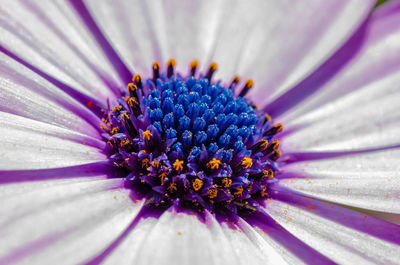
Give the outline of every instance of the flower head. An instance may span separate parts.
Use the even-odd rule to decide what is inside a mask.
[[[53,264],[109,263],[160,264],[328,264],[400,263],[400,227],[381,218],[394,220],[399,212],[399,101],[400,3],[394,0],[374,10],[374,0],[324,1],[311,3],[278,1],[167,1],[80,1],[3,1],[0,10],[0,159],[0,264],[20,263]]]

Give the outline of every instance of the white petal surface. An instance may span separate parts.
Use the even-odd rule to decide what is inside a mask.
[[[272,200],[267,206],[268,213],[292,234],[332,260],[340,264],[397,264],[400,259],[400,246],[391,243],[352,229],[314,214],[311,210],[299,208],[277,200]]]
[[[106,161],[107,157],[100,151],[105,147],[105,143],[93,138],[66,129],[6,113],[0,112],[0,133],[2,137],[0,140],[1,149],[0,154],[0,169],[5,170],[38,169],[63,167],[86,164],[101,161]]]
[[[400,91],[399,87],[400,77],[399,71],[400,57],[400,31],[398,26],[400,22],[400,2],[394,1],[379,9],[371,19],[365,30],[355,41],[362,44],[361,48],[354,54],[346,65],[315,94],[308,98],[297,107],[286,114],[281,118],[287,130],[295,132],[284,137],[283,145],[288,152],[295,149],[303,151],[314,150],[340,150],[359,149],[379,147],[400,143],[400,112],[398,106],[400,99]]]
[[[189,62],[195,58],[204,61],[215,37],[218,22],[223,5],[223,1],[192,1],[188,2],[176,1],[163,2],[159,1],[125,1],[121,0],[115,1],[90,1],[85,1],[91,13],[109,41],[118,52],[121,58],[132,70],[142,74],[149,74],[153,62],[158,59],[163,65],[170,57],[177,59],[178,67],[186,72]]]
[[[333,1],[315,2],[306,4],[286,1],[192,1],[185,3],[178,1],[161,2],[157,1],[136,2],[116,1],[101,2],[90,0],[85,2],[106,36],[130,68],[142,72],[148,73],[153,60],[166,60],[171,57],[176,57],[184,69],[189,61],[195,58],[206,64],[214,60],[221,65],[218,75],[228,81],[236,72],[245,76],[253,77],[260,88],[264,100],[266,91],[280,93],[301,79],[312,71],[342,45],[364,20],[373,6],[374,1],[356,0],[343,2]],[[255,97],[255,101],[263,102]]]
[[[279,180],[279,183],[293,190],[299,191],[310,196],[346,205],[367,209],[395,213],[400,213],[400,166],[398,162],[400,158],[400,149],[390,149],[385,151],[375,152],[330,159],[300,162],[291,164],[282,169],[287,172],[293,172],[303,177],[297,178],[297,177]]]
[[[302,151],[323,151],[356,150],[381,147],[400,144],[400,112],[398,106],[398,102],[400,102],[400,90],[397,85],[400,81],[399,71],[384,79],[372,83],[346,96],[331,102],[305,115],[300,116],[293,122],[284,123],[287,130],[294,129],[294,132],[282,138],[282,144],[287,152],[299,150]]]
[[[107,82],[115,86],[120,86],[121,82],[116,78],[116,74],[94,40],[67,1],[54,1],[46,0],[39,3],[33,1],[7,0],[2,2],[0,10],[0,42],[3,47],[24,61],[48,75],[88,95],[102,99],[113,96]]]
[[[158,220],[153,218],[142,219],[132,231],[125,239],[107,258],[105,263],[109,264],[149,264],[250,264],[285,264],[281,257],[277,254],[275,249],[273,248],[248,226],[242,231],[230,229],[225,225],[221,225],[210,215],[206,224],[198,220],[196,216],[167,211]]]
[[[99,118],[89,111],[87,108],[71,98],[60,89],[22,65],[0,52],[0,110],[43,122],[78,131],[91,136],[99,136],[98,131],[92,127],[97,126],[100,122]]]
[[[2,196],[2,200],[7,205],[0,210],[1,223],[0,252],[0,263],[17,262],[24,264],[42,264],[44,261],[49,264],[75,264],[84,262],[108,246],[129,224],[140,208],[140,204],[136,207],[128,197],[129,191],[117,189],[122,184],[120,179],[105,179],[101,176],[97,177],[77,180],[53,180],[51,184],[47,181],[33,184],[34,190],[21,192],[19,188],[24,185],[30,186],[30,183],[2,187],[1,195],[5,190],[15,190],[16,194],[12,196]]]
[[[262,253],[263,257],[260,259],[263,264],[293,264],[295,261],[297,265],[303,263],[293,255],[288,250],[284,249],[264,232],[250,225],[245,221],[241,219],[238,224],[239,228],[239,232],[246,236],[246,238],[240,241],[244,242],[245,247],[260,249]],[[243,265],[249,262],[249,257],[243,257],[244,259],[242,262]],[[239,235],[240,238],[243,235]],[[232,232],[227,231],[231,234]],[[264,261],[262,260],[267,259]]]
[[[226,78],[236,71],[242,76],[254,78],[257,89],[251,92],[252,98],[260,105],[265,104],[267,98],[271,100],[294,85],[315,69],[331,55],[344,43],[366,18],[372,8],[374,1],[315,1],[305,4],[301,2],[285,1],[239,1],[226,9],[227,15],[221,23],[221,31],[218,37],[212,59],[223,63],[221,76]]]
[[[132,231],[130,236],[125,240],[129,242],[121,243],[121,248],[116,250],[115,254],[110,256],[108,262],[113,265],[116,262],[124,262],[121,264],[144,264],[148,265],[153,264],[205,264],[220,264],[224,263],[231,264],[240,264],[236,259],[231,245],[222,232],[214,233],[214,229],[219,227],[215,227],[215,223],[210,227],[200,221],[195,217],[191,215],[181,214],[177,214],[169,212],[165,212],[157,221],[151,218],[140,221],[137,227]],[[133,247],[129,256],[121,255],[128,250],[124,245]],[[152,223],[151,227],[147,223]],[[144,235],[142,231],[146,231]]]

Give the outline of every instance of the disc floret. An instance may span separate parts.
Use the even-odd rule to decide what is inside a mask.
[[[246,81],[242,89],[237,92],[240,79],[236,77],[228,84],[211,81],[218,65],[212,63],[205,75],[197,74],[198,61],[191,62],[189,74],[185,76],[174,73],[175,61],[169,60],[166,72],[161,72],[159,63],[153,64],[153,76],[145,81],[140,75],[135,75],[123,95],[105,115],[101,127],[104,131],[103,136],[107,141],[107,151],[110,155],[110,160],[126,174],[126,182],[145,195],[150,203],[156,207],[168,207],[174,204],[202,211],[206,209],[217,214],[229,211],[236,213],[253,212],[268,195],[268,187],[277,171],[276,162],[280,155],[279,142],[273,138],[282,130],[282,124],[272,125],[270,117],[258,109],[245,96],[253,86],[253,80]]]

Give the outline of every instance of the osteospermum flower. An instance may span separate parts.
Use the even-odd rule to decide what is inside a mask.
[[[399,107],[400,1],[393,1],[373,11],[374,0],[296,2],[292,1],[136,1],[2,1],[0,9],[1,72],[0,115],[1,146],[0,157],[0,263],[43,264],[318,264],[332,263],[349,264],[400,264],[400,226],[375,217],[395,218],[400,211],[399,151],[400,115]]]

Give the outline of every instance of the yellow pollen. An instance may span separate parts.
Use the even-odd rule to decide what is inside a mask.
[[[235,84],[239,83],[240,82],[240,78],[238,76],[234,76],[233,81],[231,81]]]
[[[133,92],[137,90],[137,86],[133,83],[129,83],[128,86],[128,88],[129,92]]]
[[[276,124],[274,127],[276,131],[276,133],[278,133],[282,131],[283,127],[283,125],[279,123],[280,124]]]
[[[211,199],[216,198],[218,193],[218,190],[214,188],[210,188],[212,189],[209,189],[208,193],[208,197]]]
[[[196,178],[192,185],[194,190],[197,191],[201,189],[203,185],[203,181],[199,179]]]
[[[175,67],[176,65],[176,61],[172,58],[168,61],[167,66]]]
[[[215,71],[217,70],[218,66],[215,62],[212,62],[211,64],[210,62],[209,69],[214,72]]]
[[[270,121],[272,119],[267,113],[264,117],[264,122]]]
[[[237,189],[236,187],[236,191],[232,194],[239,197],[242,196],[243,191],[243,187],[238,187]]]
[[[100,128],[103,129],[103,130],[108,132],[109,130],[105,125],[101,124],[100,123]]]
[[[281,152],[278,148],[272,155],[274,160],[276,160],[281,156]]]
[[[173,192],[177,191],[176,183],[172,183],[168,186],[167,190],[172,193]]]
[[[275,176],[274,175],[272,170],[264,170],[261,172],[265,175],[264,176],[270,179],[271,179]]]
[[[270,145],[271,148],[275,151],[279,149],[280,143],[279,141],[273,141]]]
[[[125,112],[121,115],[122,120],[125,122],[129,120],[130,118],[129,114]]]
[[[152,134],[149,130],[147,130],[143,132],[143,139],[146,140],[150,140],[153,135]]]
[[[155,168],[158,167],[159,163],[159,162],[160,161],[152,161],[151,165],[153,165],[151,166]]]
[[[245,169],[246,169],[252,166],[253,165],[252,160],[251,158],[245,157],[242,162],[241,165],[243,165]]]
[[[153,69],[156,70],[160,69],[160,66],[158,62],[157,61],[153,63]]]
[[[142,168],[146,168],[147,169],[150,165],[150,160],[147,158],[146,158],[142,160]]]
[[[190,68],[197,68],[199,64],[197,60],[193,60],[190,64]]]
[[[161,184],[163,184],[166,177],[167,177],[168,173],[168,172],[165,171],[163,172],[159,175],[161,178]]]
[[[179,171],[183,169],[183,163],[184,161],[176,159],[174,163],[173,164],[174,169],[177,171]]]
[[[127,103],[129,104],[129,106],[133,108],[134,106],[138,105],[138,103],[136,99],[132,97],[130,97]]]
[[[142,160],[142,168],[146,168],[147,169],[148,168],[150,163],[149,161],[150,160],[146,158]]]
[[[232,180],[228,178],[226,178],[226,177],[222,179],[222,183],[224,188],[226,188],[230,187],[231,183],[232,185]]]
[[[141,83],[142,79],[141,75],[137,74],[132,78],[132,81],[137,85]]]
[[[212,160],[207,163],[207,167],[213,169],[218,169],[222,163],[221,161],[214,158]]]
[[[116,134],[120,132],[118,127],[114,127],[111,131],[111,133],[112,135]]]
[[[263,190],[261,193],[262,198],[263,197],[268,196],[268,193],[266,191],[267,189],[265,185],[260,186],[264,189]]]
[[[127,138],[123,139],[121,142],[121,146],[125,146],[129,144],[130,143],[129,139],[125,139]]]
[[[264,139],[260,141],[261,145],[263,151],[267,149],[269,143],[267,142],[269,141]]]
[[[119,105],[118,105],[113,108],[113,112],[117,113],[117,112],[121,111],[122,107]]]
[[[254,84],[254,81],[252,79],[248,79],[245,84],[246,87],[252,88]]]

